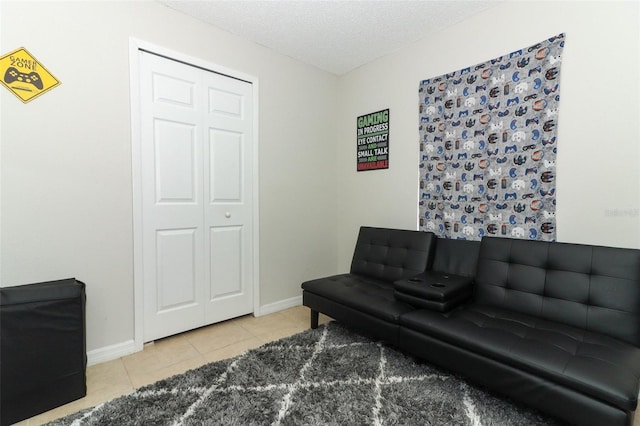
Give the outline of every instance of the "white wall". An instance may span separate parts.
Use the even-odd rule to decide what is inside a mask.
[[[476,64],[533,44],[562,32],[566,33],[560,84],[561,95],[558,134],[557,183],[557,237],[559,241],[640,248],[640,170],[639,7],[636,1],[618,2],[507,1],[491,9],[406,48],[351,72],[340,80],[341,105],[340,138],[338,147],[339,187],[339,270],[347,271],[359,225],[370,225],[417,229],[418,159],[418,89],[421,80]],[[355,172],[355,121],[357,116],[390,107],[390,169],[382,171]]]
[[[24,46],[63,82],[61,86],[25,105],[3,88],[0,92],[0,227],[0,284],[11,285],[74,276],[88,283],[87,330],[89,352],[133,339],[133,292],[131,154],[128,72],[129,36],[258,77],[260,84],[260,259],[261,305],[266,305],[298,296],[302,280],[347,270],[360,224],[417,229],[418,165],[418,82],[510,52],[564,31],[566,36],[561,83],[562,94],[558,146],[558,239],[564,241],[640,247],[640,184],[638,54],[638,6],[636,2],[532,2],[509,1],[420,42],[338,78],[201,23],[154,2],[43,2],[1,1],[0,6],[0,53]],[[355,117],[385,108],[391,109],[390,170],[355,172]]]
[[[336,271],[335,240],[335,166],[330,148],[336,136],[332,126],[338,78],[202,23],[155,2],[42,2],[2,1],[0,21],[0,50],[3,54],[24,46],[62,82],[61,86],[25,105],[2,87],[0,91],[1,150],[1,284],[7,286],[74,276],[87,283],[87,344],[89,352],[133,340],[133,273],[132,198],[128,38],[133,37],[259,78],[260,122],[260,303],[266,305],[299,296],[301,281]]]

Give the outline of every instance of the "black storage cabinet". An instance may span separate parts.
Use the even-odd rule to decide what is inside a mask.
[[[0,418],[2,426],[17,422],[83,397],[86,393],[85,286],[83,282],[72,278],[61,280],[10,287],[0,288]]]

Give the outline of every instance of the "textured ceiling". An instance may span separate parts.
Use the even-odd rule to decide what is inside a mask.
[[[234,34],[331,73],[342,75],[360,66],[396,51],[404,46],[461,21],[493,6],[503,0],[477,0],[469,1],[449,0],[377,1],[333,0],[263,1],[177,0],[158,0],[167,6]]]

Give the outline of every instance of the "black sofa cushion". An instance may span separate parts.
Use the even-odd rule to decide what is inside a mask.
[[[566,386],[562,386],[541,376],[499,361],[494,360],[427,334],[415,331],[401,326],[398,333],[399,346],[408,353],[447,369],[489,389],[536,408],[564,420],[569,424],[584,426],[630,426],[633,422],[634,412],[622,409]]]
[[[640,349],[622,341],[600,334],[492,306],[468,305],[463,309],[455,310],[445,314],[427,310],[408,312],[401,317],[401,326],[447,342],[451,344],[564,385],[626,410],[634,410],[636,406],[640,373]]]
[[[410,277],[425,271],[430,265],[432,252],[436,239],[434,233],[405,230],[365,227],[361,227],[359,233],[351,264],[350,273],[356,274],[392,283],[397,280]]]
[[[312,311],[320,312],[341,322],[353,328],[375,340],[385,342],[398,347],[398,340],[399,324],[380,317],[378,312],[371,314],[364,312],[359,309],[347,306],[343,304],[311,292],[305,291],[303,294],[303,302],[305,306],[311,307]],[[314,320],[312,315],[312,329]]]
[[[465,277],[474,277],[476,273],[477,264],[480,246],[480,241],[461,240],[442,238],[437,238],[432,269],[433,271]]]
[[[640,250],[563,243],[521,240],[491,237],[482,239],[476,278],[476,302],[483,305],[492,306],[583,329],[612,336],[640,347]]]
[[[398,323],[400,315],[414,309],[408,304],[398,301],[394,297],[394,289],[393,284],[383,281],[352,274],[342,274],[305,282],[302,286],[304,291],[319,295],[339,304],[347,306],[391,322]]]

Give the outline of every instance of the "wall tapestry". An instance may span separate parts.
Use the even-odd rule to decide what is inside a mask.
[[[420,182],[419,221],[421,231],[432,231],[441,237],[478,240],[487,235],[555,241],[556,175],[557,131],[559,104],[559,77],[564,37],[563,33],[537,44],[471,67],[422,81],[419,89],[420,105]]]

